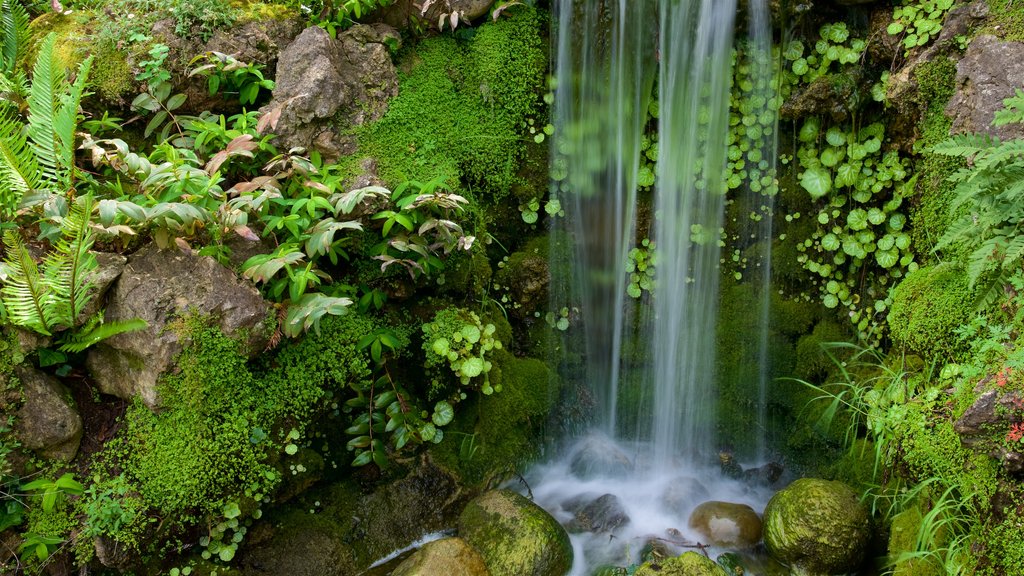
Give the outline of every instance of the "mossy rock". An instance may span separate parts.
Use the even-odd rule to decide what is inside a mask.
[[[890,333],[895,345],[926,359],[954,360],[965,353],[965,346],[954,333],[955,329],[969,321],[975,311],[973,294],[965,271],[953,265],[942,264],[921,268],[909,274],[893,291],[893,301],[888,318]]]
[[[390,576],[491,576],[479,553],[463,539],[454,537],[429,542],[404,561],[392,572]]]
[[[730,576],[723,568],[708,558],[696,552],[685,552],[680,556],[662,560],[647,562],[640,566],[634,574],[638,576]]]
[[[458,523],[459,536],[476,548],[493,576],[564,576],[572,566],[573,552],[567,532],[551,515],[523,496],[510,490],[493,490],[480,496],[469,503],[461,514]]]
[[[915,551],[918,532],[924,517],[919,506],[914,505],[895,516],[892,521],[888,546],[889,557],[897,561],[892,572],[893,576],[943,576],[942,568],[925,558],[910,558],[899,561],[900,554]]]
[[[771,555],[800,573],[809,574],[832,574],[849,572],[855,569],[863,558],[870,537],[868,515],[855,492],[848,485],[839,482],[808,478],[796,481],[773,496],[764,511],[764,538],[766,547]]]

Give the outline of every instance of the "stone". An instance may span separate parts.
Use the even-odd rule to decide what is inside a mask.
[[[78,323],[82,323],[102,309],[105,295],[110,287],[123,271],[127,261],[127,257],[116,253],[99,252],[94,255],[98,266],[89,277],[88,280],[93,286],[89,293],[89,300],[82,310],[77,319]]]
[[[458,534],[479,552],[492,576],[564,576],[572,566],[573,550],[565,529],[543,509],[520,494],[509,490],[491,490],[469,502],[460,516],[458,522]]]
[[[587,532],[598,533],[613,532],[620,527],[629,524],[630,519],[618,498],[612,494],[604,494],[576,511],[573,519],[566,528],[572,532]]]
[[[952,129],[954,133],[983,133],[998,137],[1003,140],[1024,137],[1024,126],[1017,124],[996,127],[992,125],[995,112],[1003,109],[1003,100],[1013,96],[1016,89],[1024,85],[1024,43],[1004,41],[990,35],[981,35],[972,40],[963,57],[957,62],[956,91],[945,112],[953,118]]]
[[[780,463],[770,462],[759,467],[744,470],[743,477],[747,483],[758,486],[770,486],[776,483],[781,478],[784,468]]]
[[[356,140],[350,134],[352,128],[381,118],[388,109],[388,100],[398,95],[398,80],[387,43],[397,44],[399,37],[396,31],[385,24],[367,25],[358,24],[339,34],[336,40],[318,26],[308,27],[281,52],[277,65],[276,82],[272,102],[261,110],[266,114],[281,114],[270,129],[277,135],[276,144],[283,149],[299,147],[318,151],[331,160],[356,152]]]
[[[235,273],[208,257],[191,255],[175,250],[161,250],[151,244],[132,254],[124,271],[110,292],[104,319],[108,322],[140,318],[148,322],[148,327],[114,336],[91,348],[85,362],[99,391],[128,400],[138,395],[152,410],[160,406],[156,385],[160,374],[172,368],[174,359],[184,346],[179,334],[172,326],[175,321],[192,314],[207,317],[227,336],[240,338],[240,352],[251,357],[265,349],[271,336],[268,321],[272,309],[252,284],[237,277]]]
[[[591,434],[577,446],[571,458],[570,465],[571,472],[580,479],[591,479],[597,477],[622,477],[627,475],[632,471],[634,466],[632,460],[624,453],[618,447],[613,441],[603,435]]]
[[[495,0],[435,0],[424,15],[419,7],[423,0],[397,0],[377,11],[371,17],[399,29],[407,27],[412,17],[426,21],[429,26],[436,28],[443,13],[449,15],[453,12],[460,12],[460,26],[465,26],[466,21],[475,20],[491,13],[491,7]],[[446,29],[450,29],[450,18],[445,18],[444,24]]]
[[[83,432],[83,424],[76,406],[67,389],[56,379],[31,367],[25,366],[17,366],[14,371],[22,386],[25,401],[15,416],[14,432],[23,447],[33,450],[44,458],[67,462],[73,459],[77,453]]]
[[[463,539],[455,537],[451,537],[431,542],[425,545],[404,561],[392,572],[392,576],[490,576],[487,568],[478,552]]]
[[[864,556],[870,536],[868,514],[853,490],[844,483],[810,478],[803,478],[795,481],[772,497],[764,512],[764,540],[769,553],[779,561],[808,573],[831,574],[851,572],[859,565]]]
[[[702,535],[712,545],[734,549],[745,549],[754,547],[761,540],[762,530],[762,522],[757,513],[749,505],[717,501],[710,501],[699,504],[690,516],[688,523],[690,528]]]
[[[637,576],[730,576],[723,568],[708,558],[696,552],[687,552],[679,556],[662,560],[646,562],[639,567],[633,575]]]
[[[1012,424],[1021,422],[1019,408],[1024,405],[1024,395],[1018,390],[1003,392],[992,388],[980,394],[975,401],[954,424],[954,430],[959,434],[964,445],[973,447],[983,444],[992,437],[993,432],[999,429],[1008,427]]]
[[[710,497],[710,492],[699,480],[690,476],[681,476],[671,481],[661,496],[660,500],[663,506],[678,516],[683,517],[688,516],[698,502],[706,500]]]

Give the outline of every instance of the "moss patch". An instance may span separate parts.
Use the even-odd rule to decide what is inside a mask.
[[[888,319],[891,336],[895,344],[909,352],[921,355],[925,359],[934,359],[942,361],[955,360],[964,354],[966,346],[953,331],[969,320],[974,313],[973,294],[969,288],[966,273],[960,268],[950,265],[940,265],[921,268],[911,273],[893,290],[893,302]]]

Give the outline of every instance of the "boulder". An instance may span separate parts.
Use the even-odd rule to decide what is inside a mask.
[[[269,341],[271,307],[252,284],[237,277],[234,273],[211,258],[191,255],[175,250],[161,250],[149,244],[131,256],[125,269],[109,295],[105,316],[107,322],[140,318],[148,323],[148,328],[116,335],[93,347],[87,357],[86,364],[99,390],[126,400],[138,395],[151,409],[160,406],[156,385],[159,375],[172,367],[174,358],[182,349],[181,335],[171,324],[190,314],[208,317],[225,335],[240,338],[240,352],[252,356],[265,349]]]
[[[24,392],[24,403],[15,415],[14,433],[24,447],[34,450],[42,457],[66,462],[72,460],[77,452],[83,432],[83,424],[74,402],[68,390],[56,379],[33,368],[25,366],[19,366],[14,369],[14,373],[20,381]]]
[[[846,573],[854,570],[863,558],[870,536],[867,512],[852,489],[840,482],[807,478],[797,480],[773,496],[766,507],[764,515],[764,540],[769,553],[780,561],[804,572],[824,574]]]
[[[999,460],[1009,474],[1019,474],[1024,471],[1024,454],[1010,449],[1018,444],[1014,443],[1008,447],[1005,442],[998,441],[1005,437],[1005,431],[1015,425],[1019,425],[1024,419],[1020,412],[1020,408],[1024,403],[1024,394],[1016,390],[1005,391],[992,389],[982,392],[975,401],[954,424],[954,430],[959,434],[962,444],[977,451],[986,453]],[[984,388],[980,385],[977,392]]]
[[[602,435],[592,434],[578,444],[571,458],[570,465],[571,472],[580,479],[591,479],[597,477],[620,477],[628,475],[634,468],[632,460],[610,439]]]
[[[751,548],[761,541],[762,523],[757,513],[749,505],[717,501],[709,501],[699,505],[690,516],[688,523],[690,528],[707,538],[706,542],[717,546],[738,549]]]
[[[710,492],[699,480],[690,476],[681,476],[670,482],[662,494],[660,500],[663,506],[678,516],[683,517],[688,515],[698,502],[704,501],[710,497]]]
[[[264,113],[280,115],[272,127],[279,148],[300,147],[317,150],[330,160],[356,151],[356,140],[351,134],[352,128],[381,118],[388,109],[388,100],[398,95],[398,78],[387,44],[397,45],[399,37],[395,30],[384,24],[354,26],[333,38],[324,30],[316,26],[308,27],[281,52],[278,62],[273,101],[263,109]]]
[[[723,568],[708,558],[696,552],[686,552],[680,556],[657,561],[651,561],[643,564],[634,572],[635,576],[730,576]]]
[[[455,537],[450,537],[428,543],[404,561],[390,574],[393,576],[490,576],[487,568],[478,552],[463,539]]]
[[[92,284],[92,288],[89,292],[89,299],[76,321],[82,323],[102,309],[105,295],[110,287],[123,271],[127,262],[127,258],[120,254],[114,253],[100,252],[95,254],[97,267],[87,280]]]
[[[397,0],[376,12],[370,17],[399,29],[405,28],[413,17],[424,20],[432,27],[437,27],[442,14],[449,15],[453,12],[458,12],[460,16],[460,26],[464,26],[466,21],[474,20],[490,14],[490,9],[495,0],[434,0],[424,16],[418,5],[422,5],[422,0]],[[450,19],[446,17],[444,23],[446,29],[450,27]]]
[[[612,532],[622,526],[629,524],[630,519],[618,498],[612,494],[604,494],[576,511],[573,519],[566,528],[573,532],[590,532],[597,533]]]
[[[973,39],[962,59],[958,60],[956,79],[957,89],[945,112],[953,118],[952,129],[953,133],[985,133],[1004,139],[1024,137],[1024,126],[1017,124],[996,127],[992,126],[995,112],[1003,109],[1003,100],[1014,95],[1016,89],[1024,85],[1024,43],[1004,41],[990,35],[983,35]]]
[[[458,534],[479,551],[492,576],[564,576],[572,566],[573,550],[565,529],[543,509],[523,496],[510,490],[492,490],[472,500],[463,511],[458,520]]]

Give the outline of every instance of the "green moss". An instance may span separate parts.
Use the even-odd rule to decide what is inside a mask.
[[[94,61],[90,73],[90,80],[97,94],[106,101],[116,103],[123,102],[126,96],[134,92],[135,86],[133,73],[123,50],[119,50],[112,44],[99,42],[93,50]]]
[[[91,21],[91,13],[87,11],[81,12],[75,11],[70,14],[61,14],[53,12],[48,12],[32,20],[29,26],[31,40],[31,48],[26,52],[25,67],[31,69],[31,64],[35,61],[38,43],[51,33],[55,33],[57,40],[55,44],[54,51],[58,61],[63,63],[68,70],[74,69],[87,55],[88,32],[86,25]]]
[[[385,117],[360,131],[360,153],[378,158],[380,175],[393,185],[409,179],[427,180],[441,176],[453,182],[462,179],[481,192],[480,198],[499,199],[507,194],[518,180],[516,173],[525,153],[525,127],[528,120],[536,115],[546,61],[541,37],[542,19],[535,10],[523,10],[511,17],[481,26],[469,42],[464,45],[448,35],[426,39],[402,57],[399,96],[391,101]]]
[[[824,344],[849,341],[849,334],[837,323],[828,319],[823,319],[817,323],[811,333],[804,336],[799,339],[796,346],[796,364],[794,370],[794,376],[801,379],[812,381],[820,381],[835,368],[834,361],[823,347]]]
[[[239,3],[237,17],[237,21],[241,23],[250,21],[259,22],[271,20],[283,20],[300,17],[297,10],[291,6],[272,2],[268,3],[247,0]]]
[[[945,113],[945,108],[955,92],[956,65],[954,61],[944,57],[940,57],[919,66],[914,73],[918,86],[917,102],[922,111],[921,130],[916,146],[924,152],[918,159],[915,165],[920,195],[914,202],[910,214],[912,225],[912,240],[918,254],[926,256],[958,215],[949,213],[953,195],[953,185],[946,179],[965,164],[962,159],[928,153],[927,149],[949,138],[952,121]]]
[[[983,566],[976,574],[980,576],[1008,576],[1012,574],[1019,574],[1021,568],[1024,564],[1024,515],[1017,509],[1010,509],[1003,520],[990,528],[985,528],[978,542],[984,550],[984,556],[987,565]]]
[[[917,537],[923,518],[921,508],[915,504],[895,516],[892,521],[888,546],[888,556],[894,560],[898,560],[901,554],[915,552],[917,548]],[[895,564],[892,572],[893,576],[942,576],[944,573],[934,560],[929,558],[908,558]]]
[[[657,561],[646,562],[635,571],[635,576],[728,576],[727,572],[712,560],[696,552],[689,551],[680,556]]]
[[[964,271],[952,265],[944,265],[924,267],[909,274],[893,291],[893,301],[888,318],[890,333],[895,345],[925,358],[943,361],[955,360],[964,354],[966,347],[954,333],[955,329],[968,321],[974,315],[973,294],[968,287],[968,280]]]
[[[977,31],[977,34],[993,34],[1007,41],[1024,41],[1024,7],[1018,2],[1008,2],[1004,0],[986,0],[989,10],[989,14],[984,27]]]

